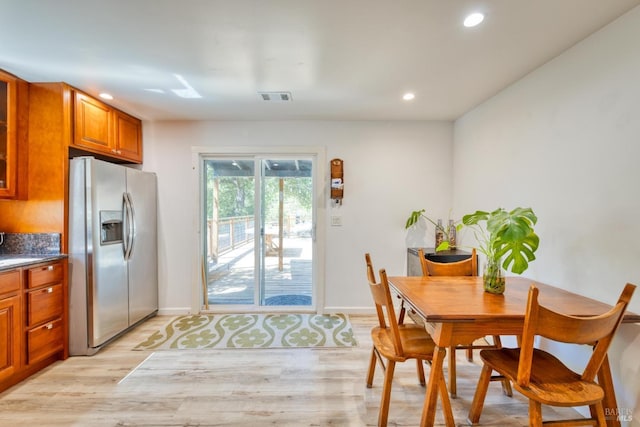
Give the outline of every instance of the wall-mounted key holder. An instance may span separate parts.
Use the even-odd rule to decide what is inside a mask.
[[[335,158],[331,160],[331,199],[337,204],[342,204],[343,195],[344,187],[343,164],[343,160]]]

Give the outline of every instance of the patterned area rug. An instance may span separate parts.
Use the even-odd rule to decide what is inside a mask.
[[[312,314],[223,314],[219,315],[190,315],[173,318],[170,322],[141,343],[132,350],[208,349],[235,348],[349,347],[357,345],[351,325],[347,316],[343,314],[322,315]]]

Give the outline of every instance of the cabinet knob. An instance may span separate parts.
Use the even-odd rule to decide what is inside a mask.
[[[46,293],[52,293],[53,291],[53,289],[54,288],[50,287],[46,289],[45,292]]]
[[[47,269],[48,271],[52,271],[54,270],[54,266],[52,265],[48,266]]]
[[[51,330],[53,328],[53,324],[51,323],[44,326],[44,328],[48,330]]]

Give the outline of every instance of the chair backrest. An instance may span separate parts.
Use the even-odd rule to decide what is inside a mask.
[[[370,255],[369,253],[365,253],[365,259],[367,267],[367,276],[369,283],[376,283],[376,280],[374,271],[373,266]]]
[[[616,331],[621,322],[627,307],[636,287],[632,284],[627,284],[623,290],[616,304],[606,313],[590,317],[577,317],[555,312],[539,304],[538,299],[539,289],[531,284],[528,296],[527,309],[522,337],[517,382],[522,386],[527,386],[530,380],[534,341],[536,335],[560,342],[568,343],[593,345],[593,352],[582,374],[582,380],[593,381],[604,359]]]
[[[390,329],[393,340],[393,344],[397,355],[403,355],[403,350],[395,310],[388,283],[386,272],[383,268],[379,272],[380,278],[380,282],[376,282],[375,275],[369,254],[367,253],[365,256],[367,267],[367,278],[376,309],[380,328],[385,329]]]
[[[472,248],[471,258],[455,262],[448,263],[436,262],[426,259],[422,248],[418,250],[418,254],[421,264],[423,276],[477,276],[478,273],[477,264],[476,248]]]

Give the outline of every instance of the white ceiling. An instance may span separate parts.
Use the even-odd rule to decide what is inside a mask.
[[[0,0],[0,67],[28,81],[63,81],[95,95],[105,90],[116,97],[110,103],[146,120],[285,120],[294,119],[359,120],[453,120],[639,4],[640,0]],[[289,91],[294,101],[287,103],[264,102],[258,91]],[[462,26],[463,16],[472,11],[483,11],[487,18],[479,27],[468,29]],[[173,92],[187,89],[181,79],[203,97],[196,99],[181,98]],[[417,98],[408,103],[400,98],[405,91],[413,91]]]

